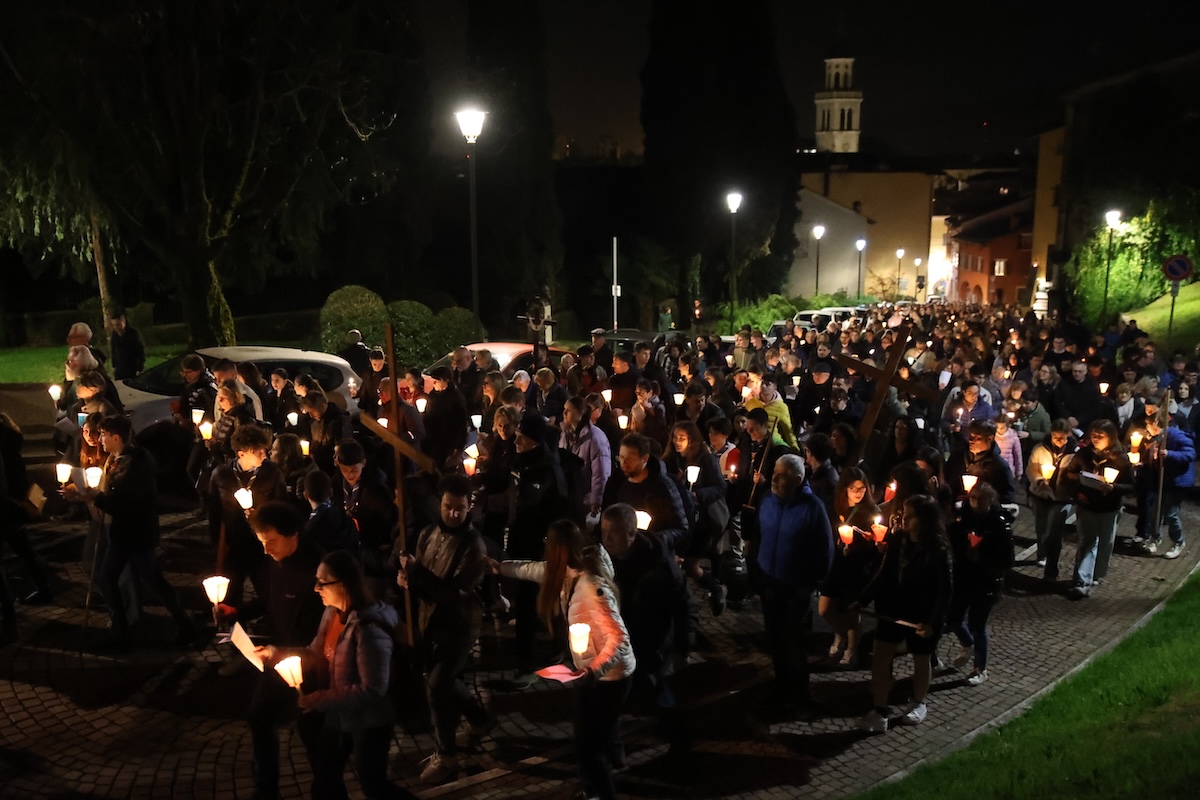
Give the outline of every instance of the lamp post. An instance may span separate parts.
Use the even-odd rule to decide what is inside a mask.
[[[730,191],[726,197],[726,202],[730,212],[730,223],[731,227],[730,242],[730,326],[732,334],[734,320],[736,297],[736,288],[737,280],[735,258],[736,246],[736,214],[743,200],[742,194],[737,191]]]
[[[819,294],[820,256],[820,248],[821,240],[826,230],[823,225],[817,224],[812,229],[812,234],[816,241],[815,269],[814,290],[814,295]]]
[[[900,292],[901,271],[902,261],[906,251],[902,248],[896,249],[897,265],[896,296],[899,300]]]
[[[867,244],[866,239],[860,238],[855,242],[855,246],[858,252],[858,295],[861,297],[864,293],[865,289],[863,281],[863,273],[862,269],[863,259],[863,252]]]
[[[470,212],[471,264],[472,309],[477,319],[480,313],[479,306],[476,192],[476,141],[481,132],[486,112],[475,109],[465,109],[455,113],[462,134],[468,145]]]
[[[1118,210],[1111,210],[1105,213],[1105,218],[1108,229],[1108,236],[1106,262],[1104,294],[1101,320],[1102,332],[1107,331],[1108,321],[1107,312],[1110,274],[1113,251],[1113,233],[1120,223],[1122,213]]]

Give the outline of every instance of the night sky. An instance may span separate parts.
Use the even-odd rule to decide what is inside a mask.
[[[1039,132],[1061,123],[1061,94],[1094,80],[1200,48],[1200,8],[1187,0],[1140,0],[1136,2],[986,2],[820,3],[797,0],[772,0],[781,73],[796,111],[799,135],[811,138],[814,122],[812,98],[822,79],[822,58],[836,54],[856,57],[856,79],[864,92],[863,123],[864,150],[874,145],[904,155],[961,155],[1011,152]],[[639,74],[648,46],[649,0],[543,0],[552,108],[558,133],[574,138],[577,154],[590,154],[602,136],[615,137],[625,150],[641,151]],[[458,151],[459,139],[453,120],[455,87],[462,77],[466,0],[420,0],[435,104],[435,133],[439,150]]]

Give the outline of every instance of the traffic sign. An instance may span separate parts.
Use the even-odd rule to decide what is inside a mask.
[[[1181,254],[1176,254],[1164,260],[1162,267],[1162,273],[1168,280],[1175,281],[1181,281],[1190,279],[1193,274],[1193,265],[1190,259]]]

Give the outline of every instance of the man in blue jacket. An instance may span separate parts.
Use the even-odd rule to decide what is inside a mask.
[[[811,615],[812,600],[818,584],[827,577],[832,562],[833,548],[832,529],[824,506],[805,483],[803,462],[798,455],[788,454],[777,459],[772,476],[771,494],[764,498],[758,510],[759,534],[757,561],[762,573],[764,627],[773,662],[776,685],[770,704],[790,714],[800,710],[811,711],[806,643]]]
[[[1155,415],[1147,417],[1145,426],[1149,441],[1141,444],[1142,460],[1139,479],[1145,479],[1145,511],[1138,520],[1139,532],[1146,538],[1144,548],[1148,554],[1157,554],[1161,540],[1161,524],[1165,523],[1173,546],[1162,556],[1171,560],[1181,555],[1185,545],[1180,516],[1180,508],[1185,492],[1194,485],[1196,452],[1194,441],[1191,434],[1177,427],[1169,426],[1170,415],[1164,403],[1158,409]],[[1162,483],[1161,515],[1158,521],[1153,519],[1154,510],[1158,505],[1158,472],[1160,465],[1164,472]]]

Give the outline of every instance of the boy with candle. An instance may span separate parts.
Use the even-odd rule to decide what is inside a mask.
[[[1000,454],[999,448],[995,442],[996,425],[989,417],[973,419],[967,427],[967,447],[952,453],[946,465],[946,478],[951,487],[963,486],[963,476],[967,474],[973,475],[980,481],[989,483],[999,494],[1001,503],[1015,503],[1016,493],[1011,470]]]
[[[1043,569],[1043,579],[1049,582],[1057,581],[1059,572],[1059,560],[1065,523],[1070,510],[1070,490],[1061,479],[1062,472],[1069,463],[1077,448],[1070,434],[1071,428],[1066,419],[1057,419],[1051,425],[1050,433],[1032,449],[1028,465],[1029,488],[1034,513],[1037,548],[1036,555],[1037,565]]]
[[[1180,508],[1185,492],[1194,486],[1196,451],[1194,439],[1190,433],[1174,425],[1165,403],[1161,404],[1154,416],[1146,418],[1146,440],[1141,443],[1142,466],[1138,474],[1139,487],[1146,490],[1144,500],[1145,513],[1138,518],[1138,531],[1145,539],[1144,549],[1149,554],[1157,554],[1161,541],[1161,525],[1166,524],[1172,547],[1163,556],[1171,560],[1181,555],[1185,544],[1180,517]],[[1159,469],[1163,470],[1161,499],[1158,495]],[[1161,503],[1161,516],[1154,520],[1154,512]]]

